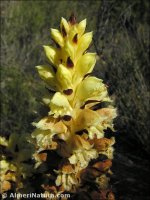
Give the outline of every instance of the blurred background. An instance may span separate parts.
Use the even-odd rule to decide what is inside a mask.
[[[62,0],[23,0],[13,1],[1,0],[1,134],[7,136],[13,133],[17,133],[21,134],[26,132],[31,133],[33,129],[31,122],[41,117],[42,110],[41,99],[45,91],[45,86],[39,78],[34,66],[47,62],[41,45],[48,45],[52,44],[50,37],[50,27],[59,28],[60,20],[62,16],[67,20],[73,11],[78,21],[87,18],[87,27],[86,31],[93,31],[94,36],[93,41],[89,51],[96,52],[98,56],[98,60],[94,72],[97,77],[102,78],[109,87],[108,89],[110,94],[115,101],[116,106],[118,109],[118,117],[115,121],[116,133],[113,134],[116,137],[115,152],[113,164],[112,188],[115,192],[117,200],[146,200],[150,199],[149,183],[150,171],[149,167],[150,163],[149,159],[150,155],[149,106],[149,33],[149,28],[148,21],[150,21],[149,10],[149,0],[143,0],[120,1],[114,0],[84,0],[80,1]],[[112,134],[108,131],[107,135]]]

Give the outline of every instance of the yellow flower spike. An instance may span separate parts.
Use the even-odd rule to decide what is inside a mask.
[[[80,36],[83,35],[84,31],[85,33],[86,23],[86,19],[82,20],[79,24],[77,24],[78,33]]]
[[[72,109],[72,108],[69,103],[65,95],[64,95],[59,92],[55,93],[55,94],[51,100],[50,105],[50,107],[51,111],[49,112],[50,116],[52,113],[56,119],[58,117],[60,116],[67,115],[71,115]]]
[[[72,87],[72,77],[71,73],[66,67],[61,64],[60,64],[57,70],[56,76],[57,80],[60,85],[60,86],[62,89],[62,91],[69,89],[72,89],[73,85]]]
[[[51,29],[51,34],[52,38],[57,44],[58,48],[54,48],[50,46],[44,46],[45,54],[50,62],[56,69],[51,68],[47,66],[38,66],[37,68],[40,76],[49,86],[55,89],[56,93],[54,94],[48,94],[43,100],[45,104],[49,106],[50,110],[47,117],[34,124],[37,128],[32,134],[33,141],[37,149],[34,155],[40,154],[44,150],[55,153],[60,157],[58,163],[56,158],[57,167],[52,167],[52,169],[48,169],[50,174],[56,172],[55,182],[52,187],[60,193],[67,191],[71,193],[80,192],[80,185],[86,176],[89,181],[94,184],[102,181],[98,178],[101,174],[103,180],[104,168],[110,169],[111,165],[110,164],[113,157],[113,148],[114,140],[113,138],[109,145],[109,139],[105,138],[105,130],[109,128],[113,130],[113,120],[116,116],[116,109],[111,105],[112,101],[108,94],[107,87],[101,79],[89,75],[93,70],[96,60],[96,53],[86,53],[92,41],[92,32],[85,33],[86,25],[86,19],[82,20],[81,22],[77,23],[75,16],[72,14],[68,22],[63,18],[61,18],[60,31],[56,29]],[[99,189],[101,193],[108,189],[107,184],[101,184],[107,186]],[[103,161],[97,162],[101,157],[102,155],[106,155],[107,159]],[[36,166],[45,160],[39,160],[34,156],[37,162]],[[87,189],[83,187],[87,193]]]
[[[79,82],[81,81],[79,80],[82,80],[85,75],[93,71],[94,66],[96,62],[96,54],[94,53],[87,53],[83,55],[78,61],[75,68],[75,71],[73,79],[73,83],[75,83],[75,84]]]
[[[54,71],[53,70],[50,66],[42,65],[40,66],[36,66],[36,70],[37,69],[39,74],[41,78],[42,79],[51,87],[54,89],[58,88],[56,80]]]
[[[64,45],[64,41],[63,37],[60,32],[59,30],[55,29],[51,29],[51,34],[52,38],[56,43],[57,44],[61,47],[65,46]]]
[[[63,37],[67,36],[67,35],[69,31],[69,25],[67,21],[67,20],[62,17],[61,20],[60,29],[61,27],[61,32],[63,36]]]
[[[52,66],[53,64],[56,68],[57,66],[58,60],[59,50],[56,49],[56,48],[49,46],[44,45],[43,47],[45,52],[46,56],[50,62],[51,64],[52,62]]]
[[[90,44],[92,41],[93,32],[90,32],[86,33],[83,35],[82,36],[79,40],[78,46],[77,50],[76,55],[77,58],[81,56],[88,48]]]

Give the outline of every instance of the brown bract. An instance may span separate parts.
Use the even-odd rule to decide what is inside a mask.
[[[115,138],[113,137],[109,139],[107,138],[101,138],[99,139],[95,138],[92,140],[90,140],[90,143],[94,145],[94,149],[95,148],[99,151],[105,151],[106,150],[115,143]]]
[[[96,162],[96,163],[92,165],[92,167],[97,169],[98,170],[102,172],[106,172],[112,165],[112,161],[108,159],[102,162],[98,161],[100,162]]]

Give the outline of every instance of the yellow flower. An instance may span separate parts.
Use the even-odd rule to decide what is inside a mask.
[[[81,55],[82,57],[82,55],[87,49],[92,41],[92,39],[93,33],[91,32],[87,32],[89,33],[85,33],[79,40],[79,42],[76,54],[77,58],[78,59]]]
[[[96,159],[98,157],[98,153],[95,148],[94,150],[91,144],[90,146],[90,143],[86,140],[80,136],[76,135],[73,138],[73,143],[74,143],[72,147],[73,147],[73,151],[71,157],[70,155],[69,160],[71,164],[75,164],[79,163],[80,167],[83,168],[87,167],[89,163],[89,161],[92,159]]]
[[[65,140],[67,140],[68,135],[67,132],[67,128],[63,122],[56,119],[50,116],[49,116],[42,119],[37,123],[34,122],[33,125],[36,126],[37,129],[32,133],[32,138],[36,140],[36,144],[39,148],[39,151],[46,149],[56,149],[57,147],[57,143],[53,141],[53,139],[56,134]]]
[[[76,86],[84,76],[92,71],[96,61],[96,54],[94,53],[87,53],[86,55],[85,51],[89,46],[92,40],[92,33],[84,33],[86,25],[86,20],[82,21],[78,24],[71,25],[73,24],[67,22],[64,18],[62,18],[60,28],[61,26],[61,31],[60,31],[56,29],[51,29],[51,36],[52,38],[60,48],[55,48],[51,46],[44,46],[45,53],[48,59],[53,66],[55,66],[58,70],[55,75],[54,72],[50,67],[46,66],[39,66],[37,67],[39,74],[44,81],[52,87],[54,87],[55,86],[54,81],[57,85],[59,81],[60,87],[56,87],[56,90],[60,92],[61,91],[65,90],[70,89],[72,88],[72,84],[74,84],[74,91]],[[85,53],[84,55],[82,54]]]
[[[57,84],[55,75],[54,71],[50,66],[42,65],[40,66],[36,66],[37,69],[40,76],[47,84],[48,85],[53,89],[55,90],[58,89],[58,85]]]
[[[68,99],[64,96],[66,95],[64,95],[59,92],[57,92],[52,98],[50,104],[50,108],[51,110],[49,114],[54,114],[54,117],[64,116],[65,115],[71,115],[72,109],[71,105],[69,104]]]
[[[111,128],[113,131],[113,120],[116,116],[116,109],[115,109],[111,107],[109,108],[103,108],[96,111],[95,111],[88,109],[81,109],[77,111],[75,117],[73,117],[74,121],[74,131],[77,132],[82,130],[85,129],[88,131],[88,135],[90,139],[92,139],[96,136],[98,138],[102,138],[104,135],[104,130],[108,129],[106,128]]]
[[[53,40],[61,47],[65,46],[64,45],[64,40],[62,35],[59,30],[55,29],[51,29],[51,35]]]
[[[109,98],[106,86],[102,83],[102,80],[95,77],[87,77],[78,85],[75,96],[74,101],[74,107],[81,107],[86,103],[88,103],[88,101],[96,101],[97,104],[97,101],[101,102],[106,101],[111,102],[110,98]]]
[[[73,88],[72,83],[72,77],[71,73],[66,67],[61,64],[58,66],[58,67],[56,75],[58,83],[60,83],[60,88],[61,86],[62,91],[69,89],[72,89]]]
[[[61,20],[60,29],[61,27],[61,32],[64,38],[68,33],[70,28],[68,23],[67,20],[62,17]]]
[[[77,24],[76,19],[72,16],[70,20],[68,21],[63,18],[61,19],[60,30],[55,29],[51,29],[51,36],[57,47],[48,46],[44,46],[45,53],[51,66],[45,65],[37,66],[37,69],[40,76],[48,86],[48,88],[53,90],[56,93],[46,95],[43,99],[43,101],[50,109],[48,116],[36,123],[34,123],[36,129],[32,134],[33,141],[37,148],[34,156],[37,163],[36,167],[48,158],[40,151],[53,149],[62,159],[57,171],[53,169],[57,175],[55,183],[59,192],[61,193],[65,191],[76,192],[81,182],[81,173],[84,171],[86,177],[86,172],[92,168],[91,175],[95,177],[95,183],[98,183],[101,189],[107,189],[107,185],[108,179],[103,173],[110,169],[113,156],[113,148],[112,146],[115,142],[113,138],[109,139],[105,138],[105,131],[108,127],[113,130],[113,120],[117,114],[116,110],[112,105],[112,101],[108,94],[107,87],[102,80],[93,76],[90,76],[96,62],[96,54],[88,52],[87,51],[92,41],[92,32],[85,33],[86,23],[86,19]],[[105,161],[97,161],[100,154],[106,155],[109,159]],[[89,166],[91,160],[96,162]],[[96,174],[92,174],[96,169]]]
[[[83,78],[86,74],[91,73],[93,69],[96,62],[96,54],[94,53],[87,53],[85,54],[79,58],[76,64],[75,71],[73,77],[73,84],[77,85],[80,81],[82,81]]]
[[[70,101],[68,98],[68,95],[62,94],[58,92],[54,94],[53,98],[51,100],[50,107],[51,111],[50,114],[55,113],[55,116],[72,115],[71,112],[72,109],[81,108],[86,105],[86,107],[87,107],[89,103],[94,102],[94,104],[93,105],[98,103],[99,102],[111,102],[111,100],[108,95],[108,93],[106,87],[102,82],[103,81],[94,77],[88,77],[82,81],[78,86],[75,92],[74,94],[73,92],[74,97],[72,97]],[[70,90],[66,90],[66,94],[70,92],[71,92],[71,88]]]
[[[43,46],[46,56],[50,62],[53,66],[57,67],[59,54],[59,50],[51,46],[47,46],[45,45]]]
[[[36,141],[36,145],[39,147],[39,151],[46,149],[54,149],[58,146],[57,145],[56,143],[53,143],[53,138],[56,133],[53,132],[53,133],[49,130],[44,130],[36,129],[32,134],[32,135],[33,140],[35,137]]]
[[[98,153],[95,149],[91,149],[93,148],[87,150],[82,148],[80,148],[78,149],[73,151],[73,154],[70,158],[69,156],[69,160],[71,164],[75,164],[79,163],[81,168],[86,168],[88,165],[90,160],[95,159],[98,157]]]

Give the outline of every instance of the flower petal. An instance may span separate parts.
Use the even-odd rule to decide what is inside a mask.
[[[71,107],[66,97],[64,96],[66,95],[64,95],[59,92],[57,92],[52,98],[50,103],[50,107],[51,111],[50,110],[49,114],[54,114],[54,117],[57,118],[59,116],[67,115],[71,115],[72,108]]]
[[[80,110],[76,113],[76,117],[74,123],[74,129],[75,131],[79,131],[87,128],[88,127],[96,125],[99,123],[99,117],[98,113],[89,109],[82,109],[84,110]]]
[[[54,132],[58,133],[63,135],[63,134],[67,132],[67,128],[62,121],[57,122],[54,126]]]
[[[82,79],[83,79],[84,76],[89,73],[92,72],[93,69],[96,62],[96,54],[94,53],[87,53],[83,55],[78,61],[75,68],[75,74],[74,72],[73,82],[77,82],[77,83]]]
[[[75,97],[74,99],[74,103],[76,106],[77,107],[81,107],[86,101],[91,100],[106,101],[106,99],[108,96],[107,88],[106,87],[102,82],[102,80],[95,77],[87,77],[80,83],[76,91]]]
[[[83,35],[84,32],[86,27],[86,19],[82,20],[77,26],[77,27],[79,35]]]
[[[105,123],[111,123],[112,122],[115,117],[116,119],[117,113],[116,109],[112,107],[107,107],[109,108],[103,108],[96,111],[99,115],[101,123],[103,121],[105,121]]]
[[[62,17],[61,20],[61,24],[60,25],[61,31],[63,36],[66,36],[69,30],[69,25],[67,21],[67,20]]]
[[[77,50],[76,56],[77,58],[81,56],[87,49],[92,41],[92,32],[87,32],[89,33],[86,33],[83,35],[82,36],[79,40],[79,44]]]

